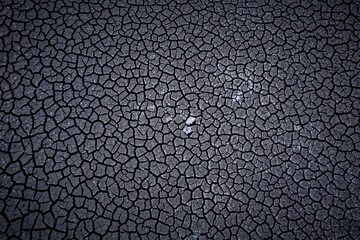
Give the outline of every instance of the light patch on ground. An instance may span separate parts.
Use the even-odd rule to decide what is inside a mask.
[[[192,133],[192,127],[186,126],[183,128],[183,132],[188,135],[191,133]]]

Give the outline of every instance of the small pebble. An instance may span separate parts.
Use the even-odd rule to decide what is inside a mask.
[[[186,126],[185,128],[184,126],[183,132],[188,135],[192,133],[192,128],[188,126]]]
[[[189,117],[186,121],[186,125],[190,125],[194,123],[196,119],[195,117]]]

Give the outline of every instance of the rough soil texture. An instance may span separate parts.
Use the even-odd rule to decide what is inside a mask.
[[[0,8],[0,239],[296,239],[360,239],[360,16],[358,3],[346,1],[188,1],[101,1],[29,1],[1,0]]]

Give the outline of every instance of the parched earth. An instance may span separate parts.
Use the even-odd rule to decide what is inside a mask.
[[[0,0],[0,239],[293,239],[360,239],[360,3],[347,1],[172,1],[74,1],[62,0],[40,1]]]

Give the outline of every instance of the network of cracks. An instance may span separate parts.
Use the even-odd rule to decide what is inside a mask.
[[[69,1],[16,1],[2,0],[0,7],[0,239],[328,239],[360,239],[360,20],[359,3],[348,1],[180,1]]]

